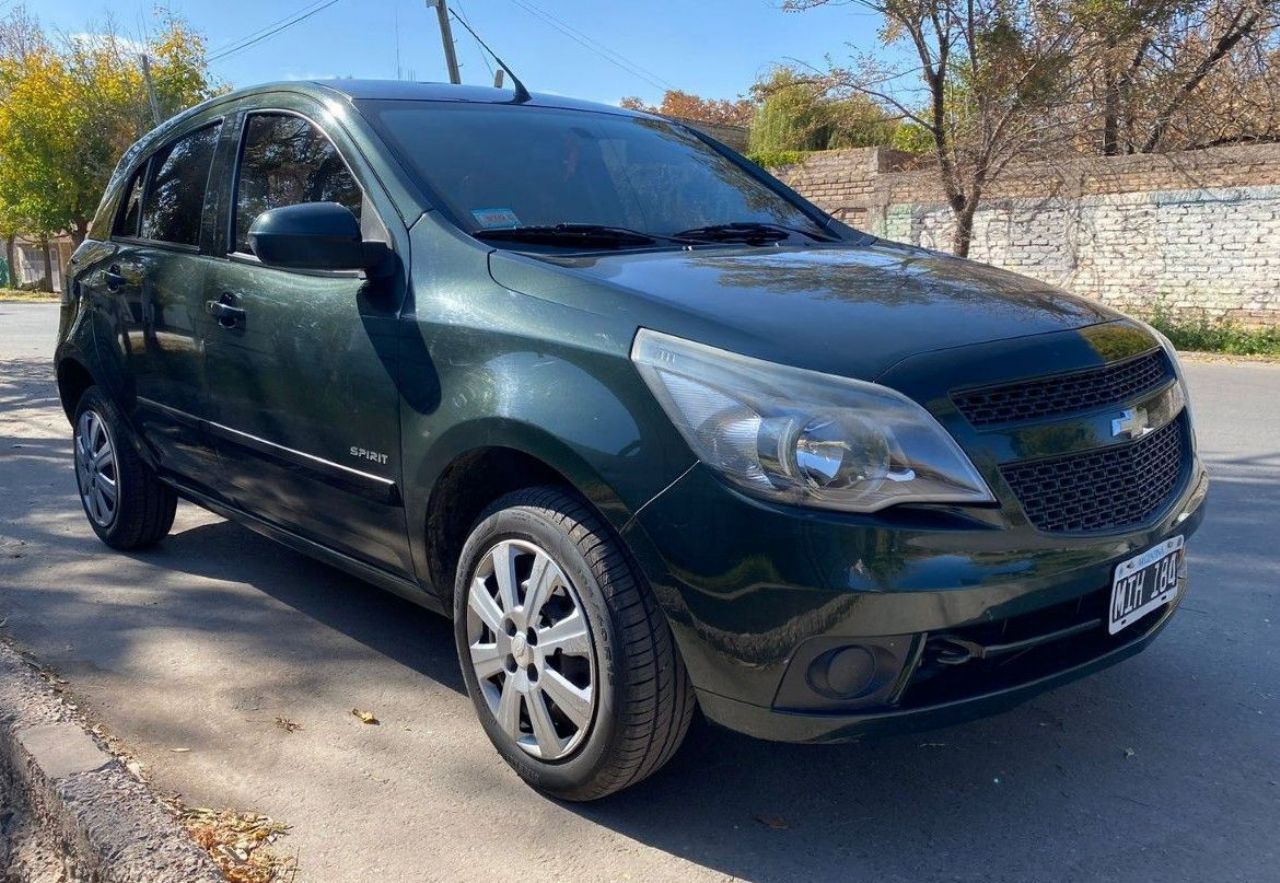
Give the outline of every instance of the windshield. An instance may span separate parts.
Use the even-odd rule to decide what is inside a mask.
[[[454,104],[438,102],[361,101],[361,109],[430,192],[440,199],[470,233],[513,228],[591,224],[667,236],[695,228],[734,223],[764,223],[820,233],[817,222],[687,130],[660,121],[616,114],[514,105]]]

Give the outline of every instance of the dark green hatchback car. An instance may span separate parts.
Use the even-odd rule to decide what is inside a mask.
[[[1200,522],[1207,484],[1174,351],[1154,330],[1096,304],[1004,271],[867,236],[833,219],[733,152],[687,127],[616,108],[480,88],[349,81],[269,85],[218,97],[168,122],[128,150],[69,269],[56,361],[62,403],[73,425],[78,489],[91,526],[109,546],[134,550],[162,540],[180,496],[452,618],[463,674],[483,727],[501,755],[533,786],[567,799],[596,799],[643,779],[672,757],[695,714],[761,738],[815,742],[948,722],[1005,707],[1138,652],[1166,625],[1186,589],[1184,544]]]

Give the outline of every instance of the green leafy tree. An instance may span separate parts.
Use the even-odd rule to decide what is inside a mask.
[[[65,231],[77,244],[82,241],[111,171],[123,151],[153,125],[147,91],[132,44],[111,33],[65,39],[56,45],[42,35],[22,9],[9,15],[0,31],[9,36],[0,41],[0,201],[12,225],[42,240]],[[163,113],[169,116],[210,96],[215,91],[205,65],[203,41],[180,19],[167,14],[157,35],[147,46],[158,100]]]
[[[751,128],[750,150],[755,154],[768,155],[780,152],[820,150],[888,144],[893,138],[897,122],[879,103],[860,93],[841,88],[841,84],[826,74],[802,72],[793,67],[783,66],[773,70],[752,88],[760,106]]]

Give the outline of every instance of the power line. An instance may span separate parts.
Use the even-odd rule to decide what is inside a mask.
[[[527,0],[511,0],[511,2],[601,58],[657,88],[675,89],[673,85],[658,75],[580,31],[548,11]]]
[[[221,55],[231,52],[249,40],[264,34],[269,30],[288,21],[298,15],[306,12],[319,5],[325,0],[314,0],[304,6],[266,24],[260,28],[221,45],[211,50],[211,55]]]
[[[526,4],[544,15],[556,20],[566,29],[596,47],[602,53],[613,57],[623,62],[641,73],[651,77],[667,88],[672,89],[677,88],[656,72],[642,65],[581,31],[530,0],[523,0]]]
[[[318,4],[311,4],[250,34],[231,44],[227,47],[208,56],[205,61],[211,62],[223,59],[240,52],[289,28],[336,4],[340,0],[324,0]]]
[[[674,90],[675,86],[653,70],[645,67],[632,59],[613,49],[583,32],[531,0],[523,0],[526,5],[546,16],[557,21],[568,31],[593,45],[604,54],[612,56],[625,63],[637,71],[652,77],[665,86]]]
[[[655,88],[675,90],[675,86],[657,74],[644,68],[640,65],[569,25],[558,17],[527,0],[511,0],[512,3],[605,60],[636,77],[645,81]]]
[[[471,27],[470,20],[465,11],[460,0],[454,0],[455,5],[463,23],[467,25],[469,32]],[[489,73],[491,82],[496,74],[489,60],[488,55],[482,48],[480,52],[481,57]],[[480,46],[479,40],[473,35],[473,40]]]

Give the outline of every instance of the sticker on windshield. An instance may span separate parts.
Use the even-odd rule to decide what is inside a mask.
[[[515,227],[520,226],[519,219],[510,208],[486,208],[473,210],[472,214],[476,221],[485,229]]]

